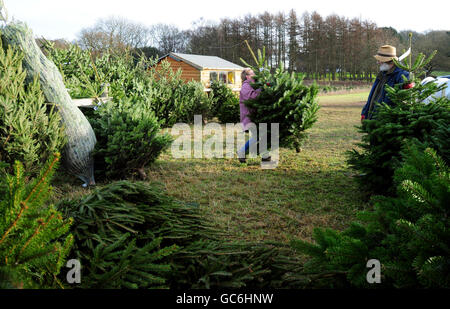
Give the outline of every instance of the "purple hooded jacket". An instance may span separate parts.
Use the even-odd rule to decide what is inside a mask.
[[[261,89],[256,90],[251,87],[250,83],[254,82],[250,80],[245,80],[242,85],[240,93],[240,121],[242,125],[244,131],[248,130],[248,127],[251,122],[249,115],[251,112],[244,103],[246,101],[257,97],[261,91]]]

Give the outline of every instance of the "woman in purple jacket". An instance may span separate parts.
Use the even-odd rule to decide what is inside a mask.
[[[249,68],[245,68],[241,75],[241,80],[243,81],[240,93],[240,121],[244,132],[248,132],[251,122],[249,116],[251,112],[245,104],[244,102],[250,99],[256,98],[260,93],[262,89],[253,89],[250,84],[254,82],[253,76],[255,75],[254,71]],[[251,145],[257,143],[257,139],[255,137],[251,137],[246,143],[237,153],[240,162],[243,163],[246,161],[245,156]],[[269,161],[270,157],[263,158],[262,161]]]

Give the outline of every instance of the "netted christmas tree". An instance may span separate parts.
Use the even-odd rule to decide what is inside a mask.
[[[26,83],[26,73],[23,68],[23,53],[19,50],[12,47],[3,45],[0,39],[0,159],[10,165],[9,172],[12,172],[14,163],[17,160],[23,163],[27,174],[35,176],[53,153],[61,150],[65,143],[65,136],[64,131],[60,124],[61,117],[54,107],[45,103],[45,99],[40,86],[39,80],[36,78]]]
[[[303,84],[304,75],[294,72],[290,73],[285,70],[282,63],[273,73],[270,71],[265,57],[265,49],[262,51],[258,50],[258,58],[255,57],[256,67],[249,64],[242,59],[241,60],[245,65],[253,69],[256,75],[254,77],[255,83],[250,85],[255,89],[261,89],[261,92],[257,98],[249,100],[245,102],[246,106],[251,110],[250,118],[254,124],[268,123],[268,138],[271,133],[271,123],[279,123],[279,142],[280,146],[291,148],[295,148],[298,153],[307,137],[307,130],[312,127],[317,120],[317,113],[319,106],[317,100],[318,88],[314,83],[311,87]]]

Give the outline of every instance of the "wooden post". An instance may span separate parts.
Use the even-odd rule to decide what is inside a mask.
[[[64,164],[69,171],[84,181],[86,185],[94,185],[93,158],[92,153],[96,143],[96,139],[95,134],[89,122],[83,114],[73,102],[65,87],[61,74],[55,64],[46,58],[36,43],[31,30],[23,22],[11,22],[2,28],[2,36],[7,43],[24,52],[23,67],[27,73],[27,80],[31,81],[35,76],[39,76],[41,88],[47,101],[56,105],[62,118],[62,125],[64,126],[67,137],[67,142],[63,160]]]

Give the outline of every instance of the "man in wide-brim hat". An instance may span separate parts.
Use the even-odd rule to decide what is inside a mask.
[[[376,111],[378,103],[382,103],[383,102],[389,105],[392,105],[392,101],[388,97],[385,88],[386,84],[392,87],[396,84],[403,83],[402,74],[407,78],[409,77],[409,72],[403,70],[395,66],[393,59],[398,59],[396,52],[396,48],[390,45],[384,45],[379,48],[377,53],[374,57],[379,65],[380,71],[371,89],[367,102],[364,107],[361,114],[361,120],[368,119],[372,119]]]

